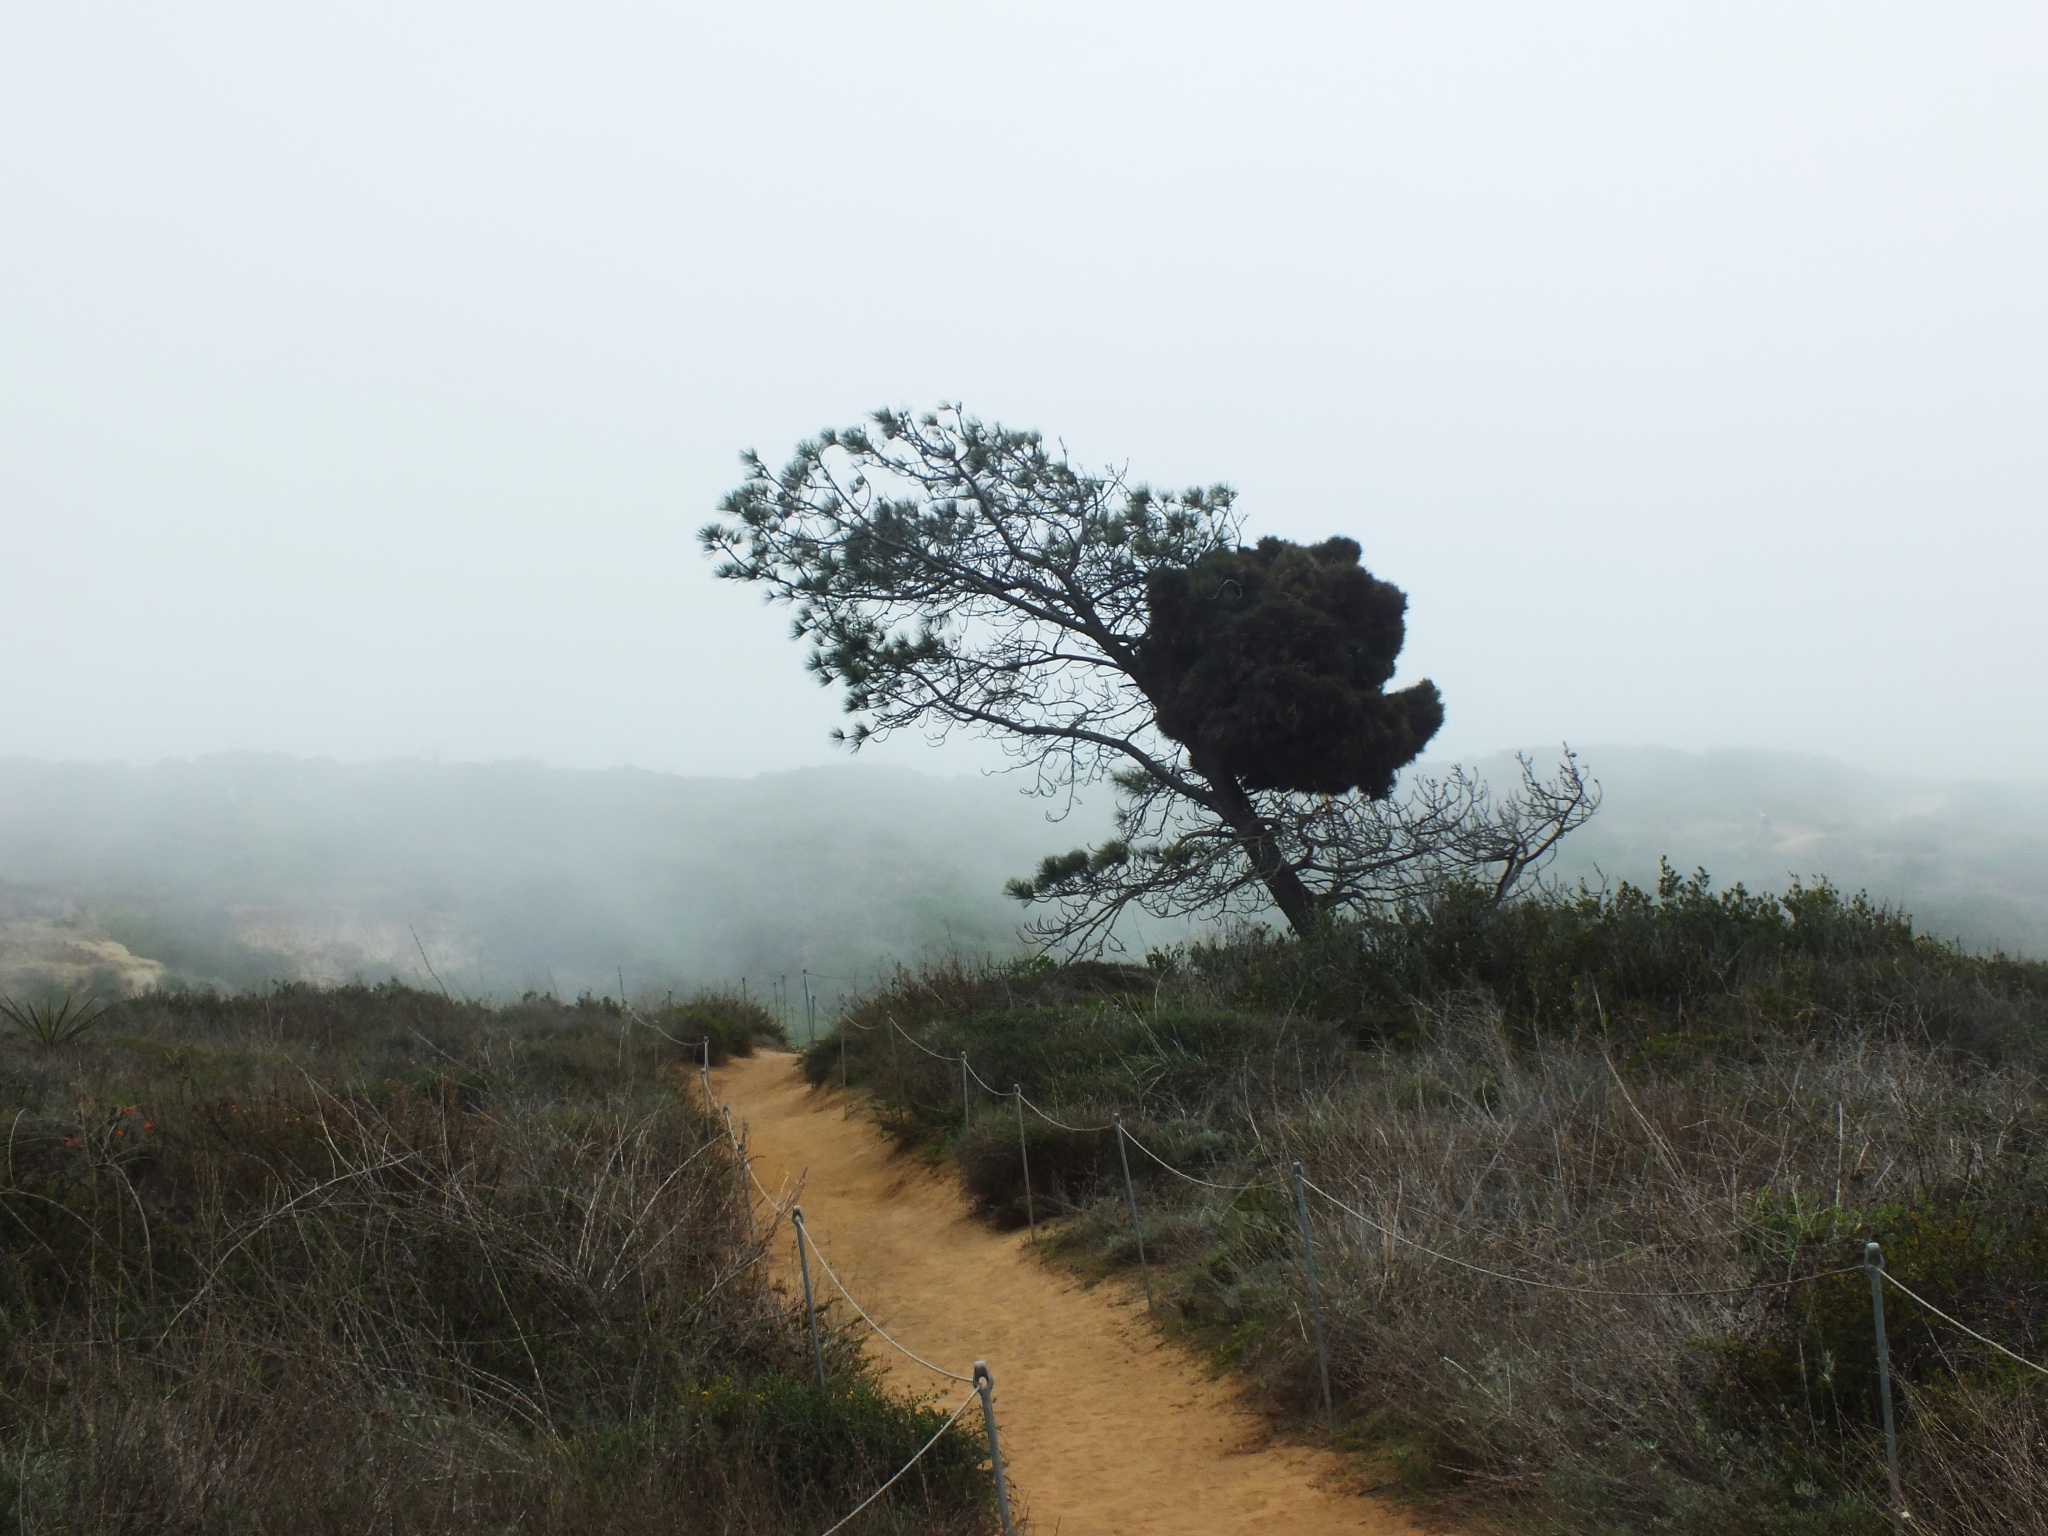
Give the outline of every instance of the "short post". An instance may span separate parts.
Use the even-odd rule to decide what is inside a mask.
[[[1028,1158],[1028,1145],[1025,1132],[1023,1097],[1020,1084],[1013,1085],[1020,1150],[1020,1161],[1023,1178],[1030,1240],[1035,1243],[1035,1213]]]
[[[1010,1507],[1004,1463],[1000,1447],[993,1398],[992,1374],[985,1361],[977,1360],[973,1367],[973,1383],[983,1406],[985,1426],[997,1498],[1001,1528],[1005,1536],[1016,1536]]]
[[[708,1034],[703,1043],[703,1061],[700,1071],[701,1079],[708,1108],[715,1108],[715,1100],[712,1089],[710,1074],[710,1056],[711,1042]]]
[[[840,1051],[841,1087],[843,1093],[848,1085],[847,1046],[847,1038],[850,1027],[842,1010],[842,1020],[839,1028],[840,1038]]]
[[[1153,1306],[1153,1296],[1149,1278],[1149,1266],[1144,1247],[1141,1223],[1128,1161],[1121,1111],[1113,1111],[1113,1127],[1116,1134],[1120,1161],[1145,1289],[1148,1312]]]
[[[740,1188],[747,1210],[750,1244],[757,1244],[759,1240],[751,1191],[749,1187],[750,1161],[747,1136],[744,1126],[737,1144],[740,1168]]]
[[[1907,1519],[1900,1478],[1892,1394],[1889,1376],[1889,1355],[1883,1303],[1883,1258],[1880,1245],[1873,1241],[1866,1243],[1865,1262],[1871,1285],[1882,1426],[1885,1442],[1889,1483],[1892,1501],[1892,1519],[1895,1531],[1904,1533]]]
[[[1314,1256],[1313,1236],[1307,1208],[1303,1170],[1299,1159],[1291,1163],[1292,1178],[1297,1199],[1297,1213],[1304,1247],[1305,1269],[1311,1304],[1311,1313],[1323,1404],[1327,1429],[1334,1431],[1334,1408],[1329,1376],[1322,1303]]]
[[[820,1387],[825,1390],[828,1386],[806,1249],[808,1237],[800,1205],[792,1207],[792,1221],[795,1228],[808,1325]]]
[[[963,1133],[968,1128],[970,1107],[969,1096],[969,1066],[967,1053],[963,1050],[960,1055],[962,1095]]]

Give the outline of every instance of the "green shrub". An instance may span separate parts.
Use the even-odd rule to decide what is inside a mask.
[[[1655,890],[1585,891],[1498,906],[1472,890],[1304,941],[1259,934],[1152,955],[1148,967],[950,966],[900,975],[853,1003],[805,1062],[816,1082],[847,1074],[901,1141],[951,1158],[976,1204],[999,1225],[1022,1220],[1023,1170],[1011,1084],[1067,1124],[1098,1127],[1119,1109],[1136,1139],[1203,1185],[1130,1152],[1160,1320],[1251,1380],[1305,1428],[1321,1419],[1288,1162],[1365,1214],[1361,1220],[1312,1198],[1341,1438],[1414,1497],[1518,1528],[1556,1532],[1874,1533],[1887,1528],[1864,1242],[1881,1240],[1892,1272],[1935,1305],[2032,1359],[2048,1361],[2048,1091],[2041,1081],[2048,967],[1932,943],[1899,914],[1820,884],[1771,897],[1665,873]],[[1894,1290],[1887,1300],[1910,1502],[1924,1530],[2048,1536],[2048,1400],[2034,1374],[1969,1341]],[[1098,1274],[1136,1266],[1115,1138],[1063,1130],[1027,1113],[1024,1132],[1045,1250]],[[963,1050],[987,1087],[960,1088]]]

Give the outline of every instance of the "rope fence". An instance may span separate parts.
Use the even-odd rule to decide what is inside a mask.
[[[976,1400],[978,1394],[971,1389],[941,1426],[906,1463],[843,1517],[822,1532],[819,1536],[833,1536],[879,1499],[898,1481],[912,1469],[917,1463],[960,1418]]]
[[[1985,1336],[1936,1307],[1900,1281],[1888,1270],[1879,1270],[1883,1279],[1932,1315],[2001,1355],[2037,1373],[2048,1376],[2048,1368],[2022,1356],[1996,1341]]]
[[[953,1382],[971,1385],[974,1378],[947,1369],[918,1354],[893,1337],[863,1308],[831,1266],[801,1218],[801,1208],[797,1206],[795,1221],[800,1237],[850,1307],[872,1332],[897,1351],[926,1370]]]
[[[962,1125],[971,1123],[970,1084],[977,1084],[993,1099],[1015,1101],[1020,1153],[1031,1233],[1036,1236],[1028,1146],[1021,1116],[1027,1109],[1042,1122],[1074,1135],[1114,1134],[1148,1308],[1154,1302],[1143,1225],[1128,1158],[1130,1147],[1179,1180],[1235,1199],[1255,1190],[1294,1194],[1302,1249],[1302,1266],[1311,1304],[1318,1369],[1326,1417],[1334,1428],[1334,1407],[1308,1194],[1388,1239],[1431,1259],[1498,1282],[1538,1291],[1595,1298],[1677,1302],[1744,1297],[1865,1273],[1869,1275],[1892,1518],[1895,1529],[1903,1534],[1909,1521],[1900,1484],[1882,1293],[1886,1283],[1935,1318],[2013,1362],[2046,1376],[2048,1368],[2011,1350],[1936,1307],[1885,1269],[1879,1243],[1867,1243],[1863,1263],[1777,1279],[1760,1279],[1738,1286],[1669,1290],[1565,1284],[1472,1262],[1413,1239],[1313,1182],[1294,1161],[1284,1183],[1262,1175],[1240,1185],[1220,1183],[1183,1170],[1147,1145],[1126,1126],[1119,1110],[1104,1126],[1074,1125],[1055,1117],[1025,1095],[1020,1083],[1001,1090],[980,1075],[965,1052],[936,1051],[885,1014],[893,1042],[898,1037],[924,1055],[959,1071]],[[735,1134],[734,1147],[751,1179],[778,1214],[790,1214],[797,1229],[799,1255],[813,1254],[847,1304],[878,1337],[926,1370],[953,1382],[975,1385],[984,1397],[992,1454],[997,1437],[986,1365],[978,1361],[972,1378],[936,1365],[895,1340],[859,1305],[803,1225],[800,1206],[778,1204],[753,1173],[742,1134]],[[999,1453],[992,1455],[1005,1533],[1011,1531],[1004,1471]],[[915,1464],[915,1458],[823,1536],[839,1530]],[[970,1396],[938,1432],[951,1427],[972,1400]],[[707,1102],[711,1098],[708,1059],[704,1074]],[[842,1028],[842,1087],[844,1083],[844,1032]],[[916,1453],[921,1457],[938,1435]],[[870,1033],[881,1026],[857,1026]]]
[[[743,1122],[736,1127],[729,1105],[717,1105],[736,1161],[745,1176],[741,1186],[747,1208],[750,1239],[757,1249],[764,1246],[754,1216],[752,1195],[744,1193],[749,1182],[779,1219],[788,1217],[795,1232],[807,1323],[821,1390],[830,1390],[809,1267],[813,1258],[854,1313],[883,1342],[933,1375],[970,1389],[934,1434],[893,1474],[819,1536],[833,1536],[881,1498],[916,1465],[977,1400],[981,1402],[1003,1536],[1015,1536],[995,1413],[992,1372],[984,1361],[975,1361],[972,1374],[961,1374],[920,1355],[890,1334],[862,1305],[840,1277],[810,1232],[795,1194],[780,1202],[754,1169]],[[711,1095],[708,1056],[703,1068],[707,1100]],[[798,1178],[798,1194],[808,1177],[808,1170]]]
[[[1560,1284],[1517,1275],[1470,1262],[1429,1247],[1377,1221],[1303,1177],[1303,1186],[1346,1214],[1392,1240],[1436,1260],[1491,1278],[1533,1289],[1599,1297],[1662,1300],[1691,1300],[1743,1295],[1857,1273],[1863,1266],[1856,1265],[1779,1280],[1758,1280],[1742,1286],[1681,1291],[1626,1289]]]

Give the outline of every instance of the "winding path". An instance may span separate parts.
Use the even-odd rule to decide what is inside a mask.
[[[1216,1536],[1269,1532],[1300,1536],[1418,1536],[1421,1528],[1381,1501],[1342,1490],[1343,1463],[1333,1454],[1273,1441],[1263,1417],[1183,1350],[1160,1341],[1147,1327],[1141,1311],[1117,1286],[1086,1287],[1029,1257],[1022,1235],[998,1234],[975,1219],[951,1179],[892,1151],[858,1106],[837,1093],[810,1090],[789,1055],[762,1053],[714,1073],[715,1092],[747,1126],[756,1175],[780,1198],[798,1186],[810,1231],[838,1274],[878,1322],[917,1353],[964,1374],[978,1357],[988,1361],[995,1379],[1002,1440],[1014,1493],[1036,1536]],[[877,1343],[888,1372],[899,1385],[956,1399],[961,1390]],[[777,1249],[793,1280],[794,1253],[785,1236]]]

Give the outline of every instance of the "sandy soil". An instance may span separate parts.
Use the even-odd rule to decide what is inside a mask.
[[[1084,1287],[1025,1253],[1023,1235],[998,1234],[973,1219],[951,1180],[891,1151],[863,1114],[835,1093],[811,1092],[787,1055],[763,1054],[715,1073],[715,1092],[747,1126],[756,1174],[780,1196],[803,1179],[800,1197],[812,1235],[865,1308],[910,1349],[963,1374],[983,1358],[993,1371],[1001,1436],[1015,1497],[1037,1536],[1215,1536],[1245,1532],[1401,1536],[1421,1529],[1383,1502],[1341,1491],[1343,1465],[1330,1453],[1273,1442],[1262,1418],[1183,1350],[1156,1339],[1144,1324],[1143,1305],[1115,1286]],[[963,1389],[937,1379],[878,1342],[876,1350],[897,1382],[956,1401]],[[794,1251],[786,1234],[776,1246],[794,1284]]]

